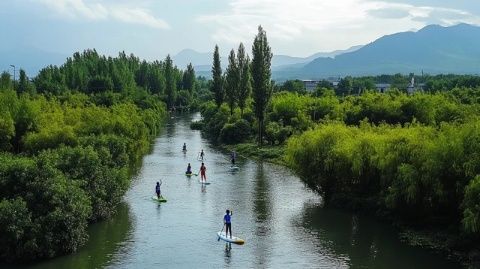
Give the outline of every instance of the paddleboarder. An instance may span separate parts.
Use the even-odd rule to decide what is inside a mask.
[[[225,236],[228,237],[228,233],[230,232],[230,238],[232,238],[231,221],[231,216],[233,213],[233,212],[227,209],[226,212],[226,214],[224,216],[224,220],[225,230],[226,228]]]
[[[233,167],[235,164],[236,157],[236,153],[237,152],[233,151],[231,153],[231,161]]]
[[[203,162],[204,159],[204,153],[203,148],[200,153],[200,157]]]
[[[182,152],[183,150],[184,152],[187,151],[186,144],[187,143],[184,143],[182,148]]]
[[[206,183],[206,168],[203,162],[202,163],[200,169],[201,180],[202,182],[205,181]]]
[[[157,195],[157,197],[159,200],[161,196],[161,192],[160,187],[161,183],[159,182],[156,183],[155,191]]]
[[[188,163],[186,174],[192,174],[191,167],[190,163]]]

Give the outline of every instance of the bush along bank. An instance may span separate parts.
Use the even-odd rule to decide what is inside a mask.
[[[356,210],[377,212],[377,215],[416,230],[444,231],[449,244],[435,244],[434,248],[460,252],[465,258],[469,252],[474,253],[479,241],[477,225],[480,213],[476,208],[480,203],[475,197],[475,181],[480,173],[478,159],[480,141],[477,137],[479,106],[473,95],[476,91],[456,89],[450,92],[406,94],[395,90],[384,94],[367,92],[359,96],[338,97],[330,90],[322,90],[315,95],[282,92],[274,93],[266,111],[264,139],[268,144],[261,147],[256,143],[258,123],[249,104],[243,114],[236,108],[231,116],[225,103],[219,107],[212,102],[201,105],[202,121],[193,124],[214,141],[248,156],[265,159],[288,166],[295,170],[308,185],[323,195],[327,206],[336,206]],[[249,128],[235,129],[241,119],[249,123]],[[430,240],[431,245],[440,241]],[[228,134],[239,135],[233,138]]]
[[[0,131],[2,138],[3,153],[0,153],[0,235],[0,259],[6,261],[25,261],[51,257],[76,251],[87,239],[86,229],[88,224],[111,216],[129,185],[130,179],[129,167],[138,162],[149,149],[152,139],[160,128],[166,109],[160,102],[155,106],[143,109],[132,103],[128,102],[106,107],[100,107],[93,104],[76,104],[38,97],[17,96],[15,92],[6,91],[0,94],[0,101],[4,109]],[[73,95],[69,98],[83,98],[83,95]],[[15,148],[21,149],[20,153],[15,153]],[[15,136],[22,136],[16,141]]]
[[[107,58],[99,55],[94,51],[86,51],[82,54],[77,53],[60,67],[52,66],[42,69],[32,82],[23,75],[18,81],[11,81],[9,74],[4,72],[0,79],[0,262],[26,262],[53,257],[74,252],[88,240],[87,228],[89,224],[110,217],[130,184],[130,177],[134,167],[150,149],[153,139],[161,129],[168,110],[163,100],[170,100],[172,105],[178,105],[177,90],[173,85],[181,86],[187,96],[195,83],[193,69],[183,73],[172,66],[168,57],[165,62],[140,62],[138,58],[120,53],[118,58]]]

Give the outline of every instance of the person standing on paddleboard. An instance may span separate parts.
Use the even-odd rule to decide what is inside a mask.
[[[224,218],[224,223],[226,231],[225,233],[225,237],[228,237],[228,233],[230,232],[230,238],[232,238],[231,221],[231,216],[233,213],[234,212],[227,209]]]
[[[204,153],[203,148],[200,153],[200,157],[203,162],[204,157]]]
[[[236,157],[236,153],[237,152],[233,151],[231,153],[231,161],[233,167],[235,164]]]
[[[184,143],[182,149],[183,151],[187,151],[186,144],[187,143]]]
[[[192,174],[191,167],[190,163],[188,163],[186,174]]]
[[[200,169],[201,180],[202,182],[205,181],[206,183],[206,168],[203,162],[202,163]]]
[[[157,196],[158,199],[160,199],[161,194],[160,185],[161,185],[159,181],[158,183],[157,181],[155,189]]]

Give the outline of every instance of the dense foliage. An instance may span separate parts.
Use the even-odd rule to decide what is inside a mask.
[[[20,260],[24,261],[51,257],[75,251],[87,241],[86,227],[90,223],[111,216],[129,185],[132,168],[150,148],[150,143],[157,133],[166,114],[163,92],[166,86],[161,63],[139,62],[137,58],[120,54],[120,58],[107,58],[99,56],[93,51],[87,51],[82,54],[76,54],[61,67],[48,67],[42,70],[32,84],[28,79],[15,85],[6,77],[2,78],[0,97],[0,232],[0,260],[7,261]],[[182,80],[174,79],[175,84]]]

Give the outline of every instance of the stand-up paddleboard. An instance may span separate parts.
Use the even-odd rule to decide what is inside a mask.
[[[184,174],[188,177],[190,177],[194,174],[192,173],[186,173]]]
[[[221,239],[227,242],[233,243],[241,245],[242,245],[246,242],[244,240],[235,236],[232,236],[231,239],[229,235],[228,237],[225,232],[221,231],[217,233],[219,239]]]
[[[231,165],[233,166],[230,166],[230,170],[238,170],[241,168],[235,165]]]
[[[198,182],[201,184],[206,185],[208,185],[212,183],[210,182],[202,181],[200,178]]]
[[[166,197],[160,196],[160,198],[156,197],[158,196],[152,196],[152,199],[158,202],[166,202],[168,201],[164,198]]]

